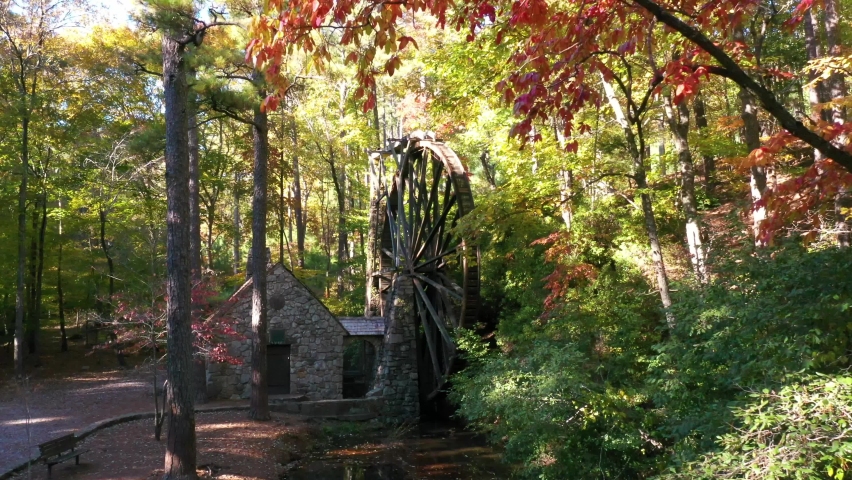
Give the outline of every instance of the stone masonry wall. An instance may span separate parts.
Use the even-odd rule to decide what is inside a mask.
[[[388,313],[387,328],[383,341],[383,345],[373,389],[367,395],[368,397],[383,396],[385,400],[385,418],[392,421],[405,421],[418,419],[420,414],[417,354],[414,312],[414,287],[410,277],[398,275],[393,286],[392,305]]]
[[[344,337],[348,334],[334,316],[286,268],[278,264],[271,268],[268,275],[268,318],[270,331],[284,328],[287,341],[290,345],[290,394],[305,394],[310,400],[333,399],[342,398]],[[233,341],[229,345],[231,354],[243,360],[243,365],[214,364],[208,365],[208,392],[211,397],[229,399],[250,398],[251,325],[251,283],[246,283],[235,295],[235,302],[223,314],[236,320],[235,328],[246,339]]]

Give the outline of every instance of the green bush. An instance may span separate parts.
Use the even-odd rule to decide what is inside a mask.
[[[459,414],[505,447],[505,460],[522,466],[518,473],[526,478],[561,479],[640,478],[656,468],[662,445],[651,437],[660,420],[649,408],[649,399],[643,389],[644,359],[659,338],[655,328],[661,317],[650,296],[635,295],[649,288],[639,274],[613,262],[605,266],[591,279],[568,291],[565,303],[556,311],[520,326],[515,323],[508,334],[500,335],[501,351],[486,353],[465,335],[460,343],[474,352],[468,355],[469,368],[454,378],[453,399],[460,405]]]
[[[646,467],[656,449],[645,433],[654,427],[644,424],[649,421],[640,405],[647,399],[632,389],[619,389],[594,381],[587,357],[570,344],[540,340],[521,351],[509,355],[489,357],[474,374],[470,371],[456,379],[454,398],[461,403],[460,414],[504,445],[506,461],[524,466],[520,475],[529,478],[551,479],[634,478]]]
[[[852,462],[852,377],[845,375],[835,376],[813,376],[805,378],[803,382],[782,387],[778,392],[767,390],[750,394],[746,404],[733,410],[737,426],[718,438],[720,451],[704,455],[699,459],[660,476],[660,480],[693,479],[721,479],[732,478],[769,480],[792,479],[843,479]]]
[[[776,389],[799,380],[809,372],[835,373],[849,366],[850,334],[852,330],[852,277],[848,273],[852,267],[852,258],[848,251],[833,249],[809,252],[799,247],[789,247],[734,259],[715,268],[716,279],[705,287],[680,287],[672,311],[678,323],[671,337],[657,347],[658,353],[651,361],[649,387],[655,392],[654,402],[666,411],[667,426],[663,433],[678,444],[678,448],[688,459],[691,454],[714,449],[716,438],[726,432],[734,420],[733,409],[746,400],[748,391]]]

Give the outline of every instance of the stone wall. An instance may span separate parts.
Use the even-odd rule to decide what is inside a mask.
[[[371,397],[383,396],[385,401],[385,418],[391,421],[406,421],[418,419],[420,411],[416,336],[414,316],[414,287],[410,278],[403,275],[397,275],[392,290],[392,304],[388,313],[387,328],[383,341],[383,345],[373,389],[366,396]]]
[[[285,332],[286,343],[290,345],[290,393],[304,395],[311,400],[342,398],[342,379],[344,339],[347,333],[337,320],[319,300],[287,269],[278,264],[270,268],[268,275],[268,318],[270,331],[282,328]],[[251,281],[247,281],[234,295],[231,301],[209,320],[215,321],[216,316],[227,316],[236,320],[235,328],[245,339],[232,341],[229,346],[231,354],[243,360],[243,365],[215,364],[208,365],[208,394],[213,398],[237,399],[250,397],[250,367],[252,334],[251,329]]]

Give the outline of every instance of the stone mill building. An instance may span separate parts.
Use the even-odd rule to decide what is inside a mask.
[[[395,418],[417,417],[417,379],[414,336],[412,332],[404,337],[395,329],[388,329],[386,317],[336,317],[324,305],[293,273],[281,264],[269,266],[267,284],[269,339],[267,355],[269,393],[271,398],[297,398],[311,401],[371,397],[387,397],[388,406],[396,409]],[[250,394],[251,362],[251,302],[252,282],[250,277],[208,321],[231,319],[240,337],[228,344],[230,354],[242,360],[242,364],[210,363],[207,368],[208,397],[224,399],[248,398]],[[388,366],[400,371],[401,377],[389,373]],[[398,369],[401,363],[409,363],[408,368]],[[385,349],[386,341],[392,341],[393,345]]]

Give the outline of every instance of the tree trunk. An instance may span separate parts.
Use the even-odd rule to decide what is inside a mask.
[[[381,157],[378,153],[369,153],[367,181],[369,186],[369,221],[365,256],[366,272],[366,292],[364,317],[371,317],[380,312],[380,283],[377,274],[381,268],[379,251],[377,246],[381,213],[379,209],[380,204],[379,197],[379,172]]]
[[[68,352],[68,347],[65,320],[64,299],[62,281],[63,247],[62,214],[63,216],[62,205],[62,198],[60,193],[58,204],[60,212],[58,230],[58,249],[57,272],[57,285],[58,307],[58,312],[61,336],[61,352]]]
[[[297,154],[298,144],[298,133],[295,121],[295,116],[291,121],[291,135],[293,146],[293,202],[294,214],[296,218],[296,238],[297,264],[299,268],[304,268],[305,264],[305,247],[306,225],[305,219],[303,215],[302,198],[302,189],[301,184],[299,159]]]
[[[487,181],[491,190],[496,189],[496,182],[492,166],[490,160],[490,156],[488,148],[484,148],[480,156],[480,161]]]
[[[207,232],[206,244],[208,269],[213,270],[214,257],[213,246],[213,224],[215,217],[215,207],[208,206],[205,210],[207,214],[206,227]]]
[[[337,256],[337,298],[342,300],[344,292],[344,267],[347,261],[347,251],[348,237],[346,227],[345,208],[346,210],[345,185],[345,167],[341,165],[339,169],[335,160],[335,153],[331,145],[329,148],[329,162],[333,184],[337,202],[337,221],[338,229]]]
[[[252,270],[252,320],[251,393],[249,417],[256,420],[270,420],[268,401],[267,370],[267,284],[267,260],[266,237],[268,165],[269,148],[268,141],[268,115],[256,106],[252,125],[254,146],[254,186],[252,202],[252,265],[247,266]],[[253,82],[259,87],[262,81],[260,72],[254,72]],[[261,99],[266,95],[261,88],[260,93]]]
[[[36,320],[35,316],[37,289],[36,287],[37,271],[38,229],[40,220],[41,202],[41,197],[39,196],[35,199],[32,220],[32,234],[30,242],[29,262],[28,297],[27,322],[26,330],[28,347],[28,354],[34,354],[36,350]]]
[[[45,237],[47,222],[47,193],[43,192],[40,199],[41,212],[41,216],[38,240],[37,265],[35,299],[33,311],[33,342],[32,349],[34,365],[39,366],[41,365],[39,357],[40,353],[39,338],[42,307],[43,280],[44,262],[44,251]]]
[[[198,121],[195,95],[190,94],[187,106],[188,116],[189,183],[188,181],[189,195],[190,235],[190,264],[193,288],[201,282],[201,245],[199,175],[199,148]],[[194,83],[197,74],[192,70],[189,75],[189,81]]]
[[[748,153],[760,148],[760,127],[757,116],[757,109],[753,95],[745,89],[740,89],[739,94],[741,110],[741,117],[743,121],[743,133]],[[764,166],[756,165],[751,167],[750,186],[753,204],[757,204],[763,197],[766,187],[766,170]],[[764,245],[760,231],[760,225],[766,217],[765,206],[755,206],[752,213],[753,221],[753,233],[756,245],[760,246]]]
[[[705,153],[702,154],[704,179],[703,186],[705,193],[708,198],[712,198],[715,194],[716,180],[716,168],[714,155]],[[702,95],[699,94],[695,97],[693,105],[695,117],[695,124],[701,136],[705,137],[708,127],[708,123],[706,115],[706,107]]]
[[[825,19],[824,17],[827,48],[827,52],[830,57],[841,57],[842,55],[839,25],[840,19],[838,0],[824,0]],[[828,79],[829,96],[831,100],[838,100],[846,97],[847,93],[845,82],[844,74],[836,71]],[[845,123],[846,112],[844,106],[840,104],[836,104],[831,106],[831,118],[832,122],[841,124]]]
[[[278,177],[278,207],[277,212],[278,230],[278,243],[279,257],[278,261],[283,265],[285,264],[284,257],[285,239],[287,224],[287,217],[285,211],[288,203],[286,197],[289,191],[289,188],[285,180],[285,163],[284,144],[285,132],[284,113],[282,110],[280,129],[280,136],[279,138],[281,147],[279,153],[279,157],[278,162],[279,166]]]
[[[109,283],[108,294],[108,298],[104,309],[104,313],[108,320],[111,320],[112,302],[115,289],[114,280],[115,278],[114,263],[113,259],[110,253],[110,248],[107,244],[105,237],[105,228],[107,221],[107,213],[105,207],[99,207],[99,220],[100,232],[99,237],[100,245],[107,261],[108,267],[108,279]]]
[[[668,310],[672,303],[669,288],[669,284],[656,225],[651,198],[648,192],[642,136],[641,123],[638,124],[639,132],[639,141],[637,145],[637,137],[624,114],[620,104],[610,83],[602,77],[602,81],[607,98],[614,111],[616,119],[624,132],[633,163],[633,177],[640,195],[642,210],[649,242],[652,260],[656,274],[658,287],[662,305],[666,311],[665,315],[667,324],[670,330],[675,328],[676,322],[672,314]]]
[[[191,325],[191,268],[189,254],[190,242],[188,122],[187,113],[188,88],[186,67],[184,57],[185,45],[172,36],[171,31],[163,34],[163,83],[165,103],[166,142],[167,238],[167,342],[168,360],[167,364],[168,385],[167,389],[169,417],[165,458],[165,474],[163,478],[167,480],[196,479],[196,443],[194,402],[191,373],[193,344]]]
[[[190,224],[189,229],[189,252],[192,290],[200,288],[202,278],[201,269],[201,237],[200,214],[200,200],[199,141],[196,97],[190,88],[187,105],[188,131],[188,149],[189,163],[188,167],[189,211]],[[206,385],[206,365],[205,360],[198,348],[193,348],[193,376],[195,404],[203,404],[207,402]],[[189,72],[188,81],[190,85],[196,81],[196,73],[194,69]],[[194,316],[198,315],[199,305],[193,305]],[[191,297],[197,301],[196,296],[191,293]]]
[[[17,269],[16,302],[14,358],[16,378],[22,378],[24,374],[24,314],[26,306],[25,295],[26,243],[27,226],[26,221],[27,186],[29,165],[29,120],[26,116],[22,121],[22,131],[21,178],[18,199],[18,262]]]
[[[689,112],[686,102],[682,102],[675,107],[670,95],[664,95],[664,108],[670,129],[674,138],[681,178],[681,202],[686,222],[686,238],[694,273],[698,281],[703,284],[707,282],[706,257],[703,246],[695,196],[693,159],[689,148],[688,137],[690,125]]]
[[[566,168],[563,163],[558,173],[557,178],[559,187],[560,199],[559,206],[562,218],[568,232],[572,230],[573,216],[572,200],[573,188],[573,172],[570,168]],[[480,158],[492,190],[496,188],[496,184],[493,177],[488,159],[488,152],[486,148],[483,152]],[[557,122],[555,120],[552,125],[554,133],[560,148],[560,153],[565,152],[566,143],[566,139]]]
[[[277,217],[278,229],[278,262],[283,265],[286,264],[284,260],[286,222],[285,209],[285,193],[289,190],[286,185],[283,173],[283,171],[279,177],[278,188],[279,192]]]
[[[234,231],[233,254],[233,273],[238,275],[241,264],[241,228],[240,197],[239,186],[240,177],[239,173],[235,171],[234,178],[234,190],[233,225]]]
[[[835,198],[835,210],[837,238],[838,245],[842,247],[849,247],[852,242],[852,196],[844,187]],[[825,19],[824,19],[828,56],[838,58],[842,56],[840,33],[839,27],[840,17],[838,0],[824,0]],[[847,94],[847,88],[845,82],[845,74],[836,71],[828,78],[828,96],[831,101],[843,100]],[[842,104],[833,104],[830,111],[830,121],[835,124],[845,124],[846,110]],[[840,147],[845,146],[847,137],[842,135],[833,142]]]
[[[807,56],[809,61],[814,61],[822,57],[822,46],[818,36],[819,26],[813,13],[812,7],[805,12],[803,23],[805,34],[805,40]],[[829,94],[825,84],[821,81],[815,83],[813,87],[809,90],[809,102],[812,108],[812,114],[823,120],[829,121],[829,116],[824,108],[818,106],[829,101]],[[814,82],[818,77],[818,73],[809,70],[808,77],[808,82]],[[814,151],[816,162],[822,160],[822,153],[815,149]]]

